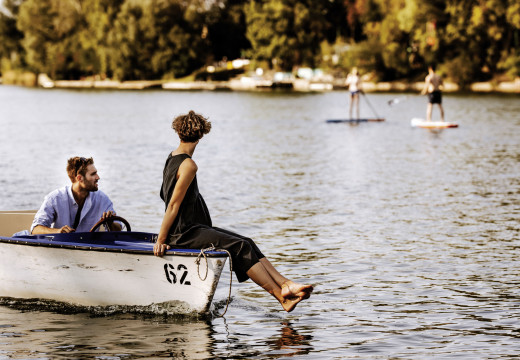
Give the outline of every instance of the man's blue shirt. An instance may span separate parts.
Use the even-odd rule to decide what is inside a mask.
[[[35,226],[42,225],[47,227],[60,228],[66,225],[73,227],[74,222],[78,209],[78,205],[75,200],[70,186],[66,186],[52,192],[46,196],[42,205],[36,214],[31,227],[31,234]],[[79,223],[75,232],[88,232],[100,219],[103,213],[109,211],[114,211],[112,202],[106,194],[99,190],[94,192],[90,192],[86,199],[82,209]]]

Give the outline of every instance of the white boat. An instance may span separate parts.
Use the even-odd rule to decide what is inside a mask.
[[[34,212],[15,212],[1,211],[0,216],[0,297],[52,300],[78,306],[95,307],[134,307],[140,311],[174,314],[201,313],[208,312],[228,253],[221,251],[206,251],[203,257],[200,250],[180,249],[171,249],[162,257],[153,256],[153,242],[156,236],[152,233],[126,231],[12,236],[19,230],[28,229],[34,217]]]

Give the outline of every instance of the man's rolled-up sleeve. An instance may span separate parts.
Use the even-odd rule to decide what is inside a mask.
[[[36,214],[30,230],[31,234],[35,226],[42,225],[50,228],[55,221],[55,210],[53,204],[53,199],[48,196],[46,196],[43,203],[40,208]]]

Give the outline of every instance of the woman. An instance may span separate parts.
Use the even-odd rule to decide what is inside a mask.
[[[312,285],[306,285],[293,282],[281,275],[261,252],[253,240],[220,228],[213,227],[209,212],[203,199],[198,190],[196,174],[198,168],[192,157],[199,140],[211,130],[211,124],[207,119],[191,111],[187,114],[176,117],[172,123],[172,127],[177,133],[181,143],[167,158],[163,174],[163,182],[161,190],[161,198],[165,201],[166,209],[157,240],[154,246],[154,255],[161,256],[172,246],[176,247],[202,249],[213,245],[218,249],[225,249],[230,252],[235,273],[239,282],[243,282],[250,278],[276,298],[287,312],[291,312],[300,301],[309,297],[313,289]]]
[[[357,119],[359,119],[359,95],[362,91],[361,86],[361,79],[359,75],[358,71],[356,67],[354,67],[351,73],[347,77],[345,84],[348,86],[351,97],[350,101],[349,112],[350,119],[352,119],[352,111],[354,106],[356,107],[356,111]]]

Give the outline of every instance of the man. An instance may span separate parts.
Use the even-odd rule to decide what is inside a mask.
[[[98,190],[98,182],[100,178],[92,158],[74,157],[68,160],[67,167],[67,172],[72,184],[56,190],[46,196],[40,209],[36,214],[31,227],[31,234],[68,233],[76,231],[81,232],[87,232],[101,219],[109,219],[115,215],[112,202],[104,193]],[[121,225],[116,222],[109,222],[109,226],[112,231],[121,231]]]
[[[444,121],[444,111],[442,105],[442,95],[441,91],[443,86],[443,80],[439,75],[435,73],[435,69],[434,65],[429,65],[428,70],[429,74],[425,77],[425,84],[423,89],[421,92],[422,95],[428,93],[428,98],[429,100],[427,108],[427,115],[426,120],[431,121],[432,112],[433,108],[433,104],[437,104],[439,107],[441,115],[441,121]]]

